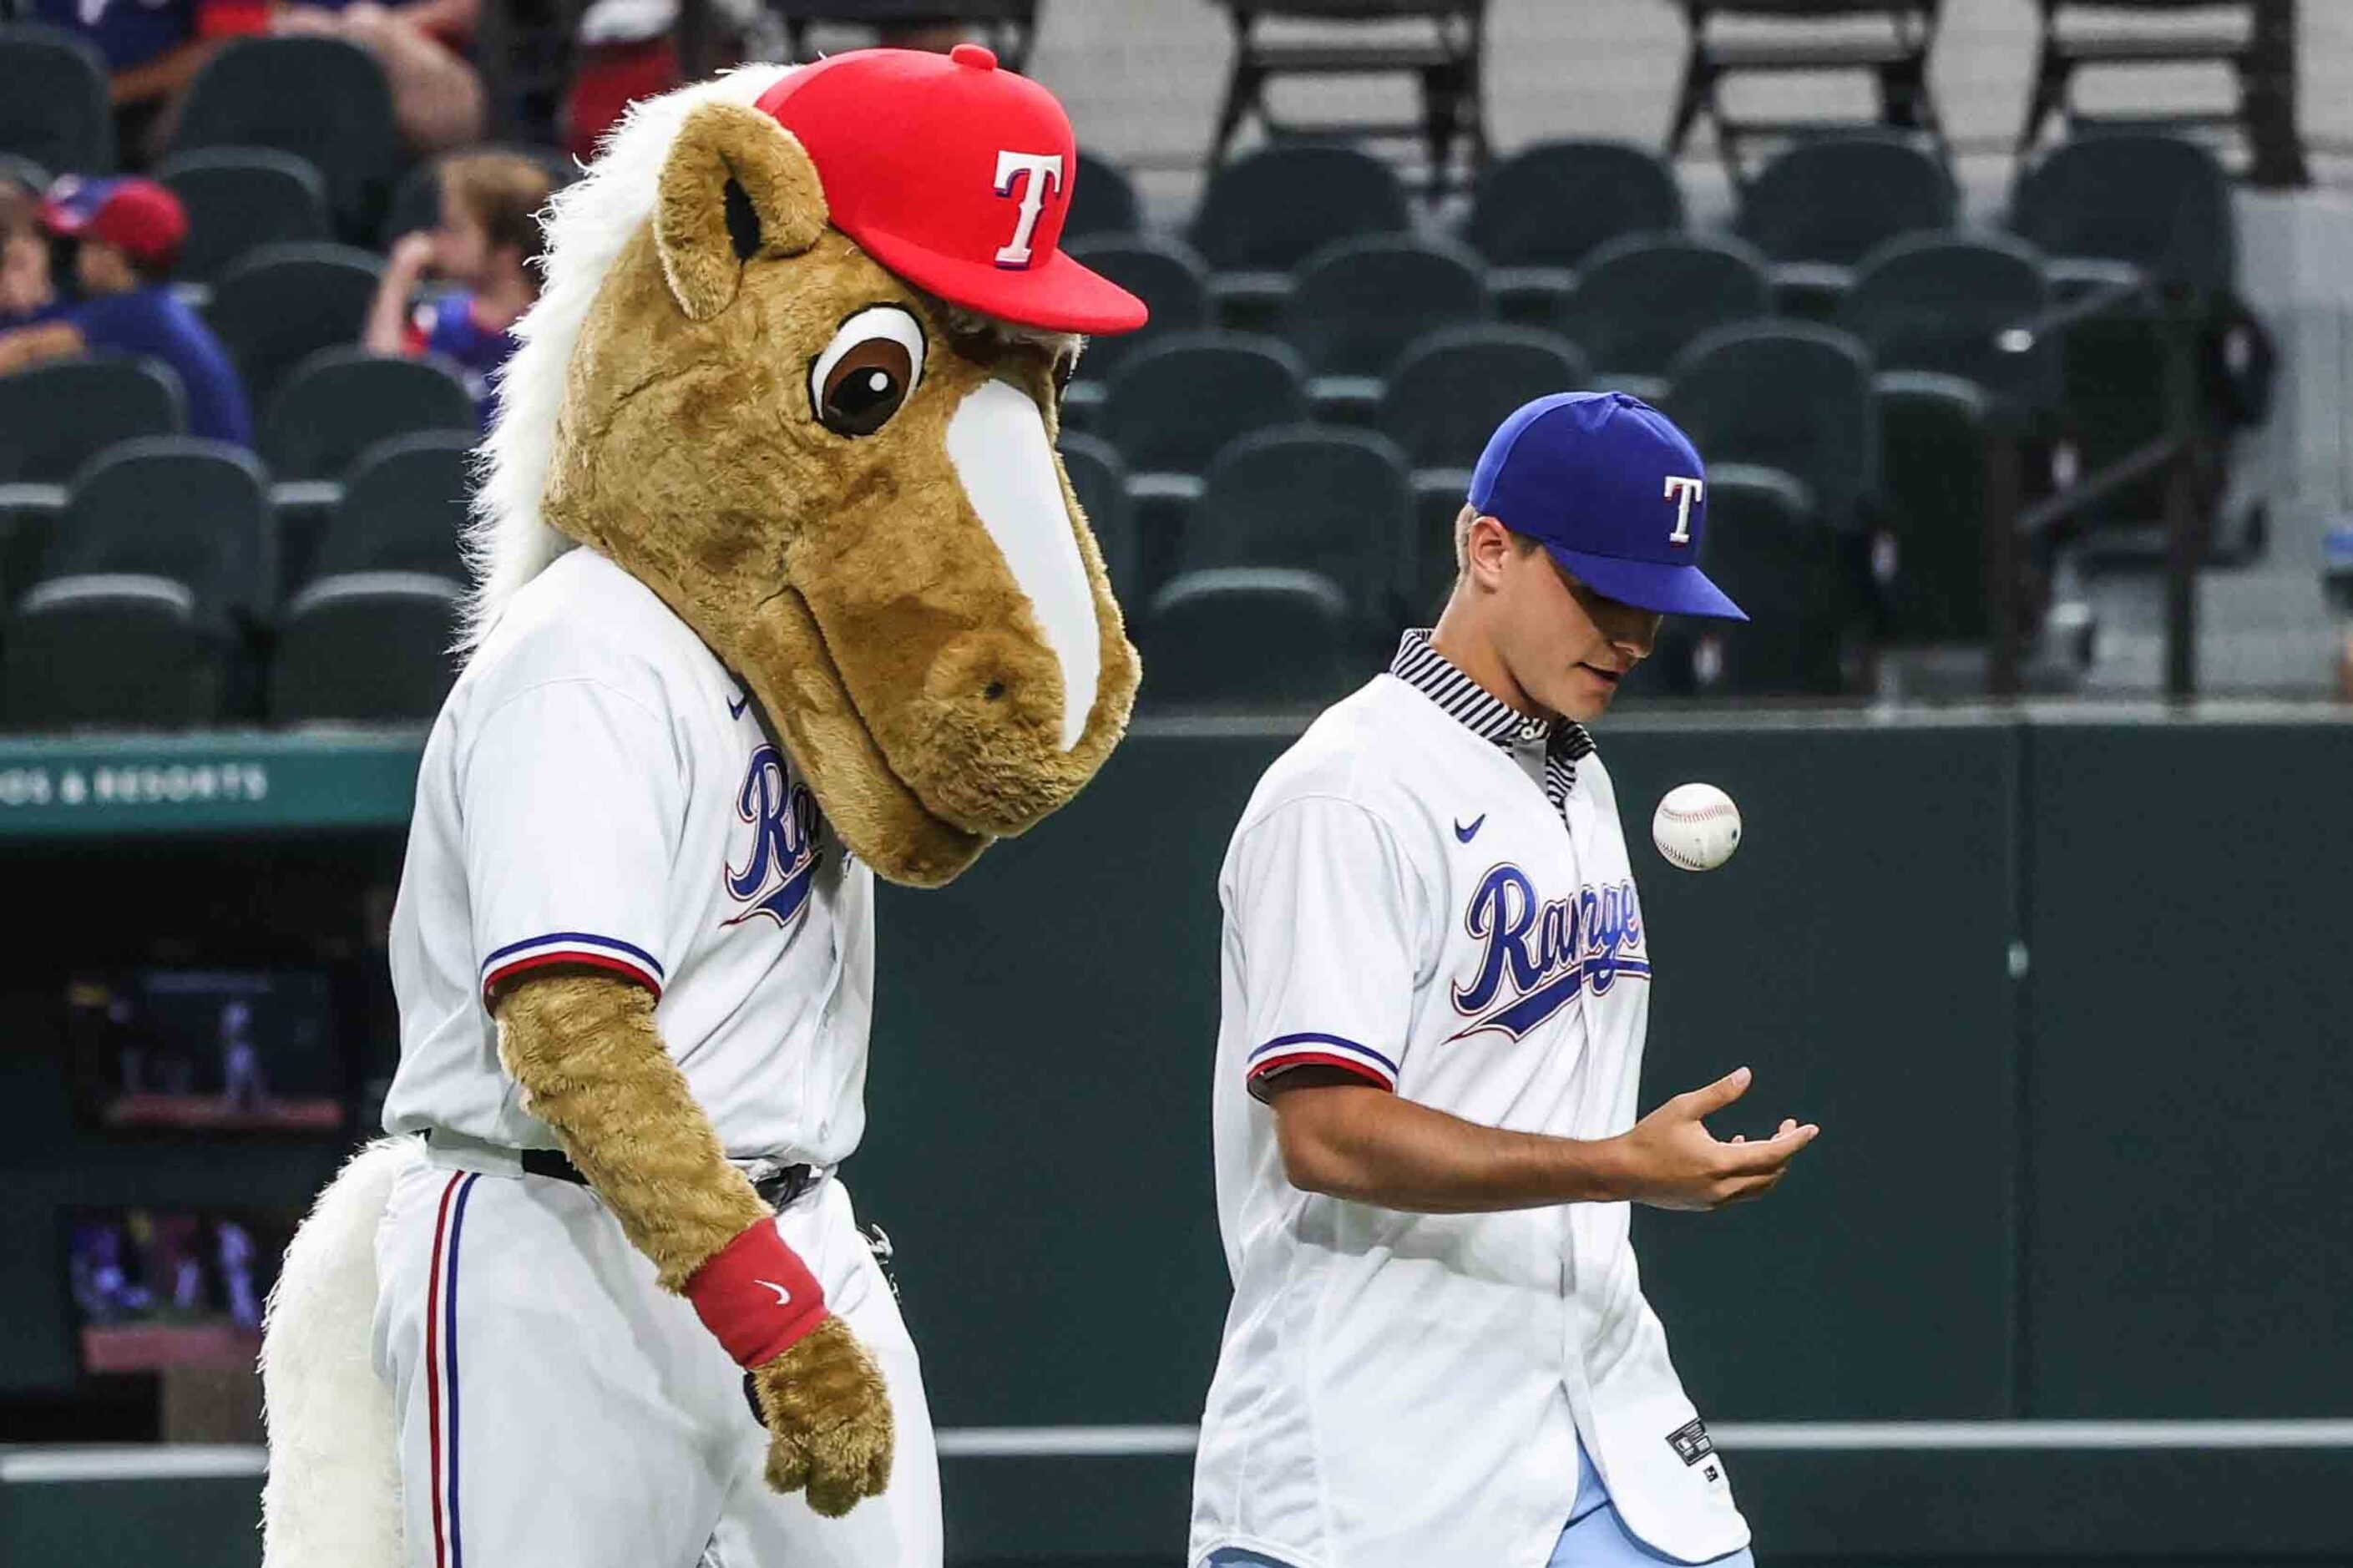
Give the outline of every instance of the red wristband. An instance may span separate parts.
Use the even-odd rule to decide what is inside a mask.
[[[748,1369],[765,1363],[814,1331],[828,1314],[821,1285],[783,1238],[773,1218],[748,1227],[699,1268],[682,1290],[705,1325],[738,1363]]]

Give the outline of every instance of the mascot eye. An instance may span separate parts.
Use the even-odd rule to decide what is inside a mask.
[[[810,363],[809,390],[814,416],[826,429],[853,438],[876,433],[897,413],[919,384],[926,349],[922,326],[909,311],[894,306],[872,306],[855,314],[839,327],[827,348]]]

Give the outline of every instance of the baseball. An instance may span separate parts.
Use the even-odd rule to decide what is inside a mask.
[[[1686,783],[1668,792],[1660,802],[1652,821],[1653,843],[1668,862],[1686,871],[1705,871],[1718,868],[1730,858],[1739,844],[1742,828],[1739,809],[1721,789],[1704,783]]]

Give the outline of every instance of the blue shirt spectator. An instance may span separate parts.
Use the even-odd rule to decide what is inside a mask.
[[[77,328],[90,351],[151,356],[169,365],[177,374],[185,393],[190,434],[250,447],[254,437],[248,403],[239,376],[223,347],[201,319],[164,284],[148,284],[121,292],[87,300],[65,310],[58,319]]]

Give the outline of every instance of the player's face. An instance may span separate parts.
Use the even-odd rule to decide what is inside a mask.
[[[1581,722],[1604,713],[1623,679],[1653,647],[1662,616],[1601,595],[1562,569],[1542,547],[1515,550],[1505,571],[1500,606],[1504,612],[1499,647],[1521,688],[1545,709]]]

